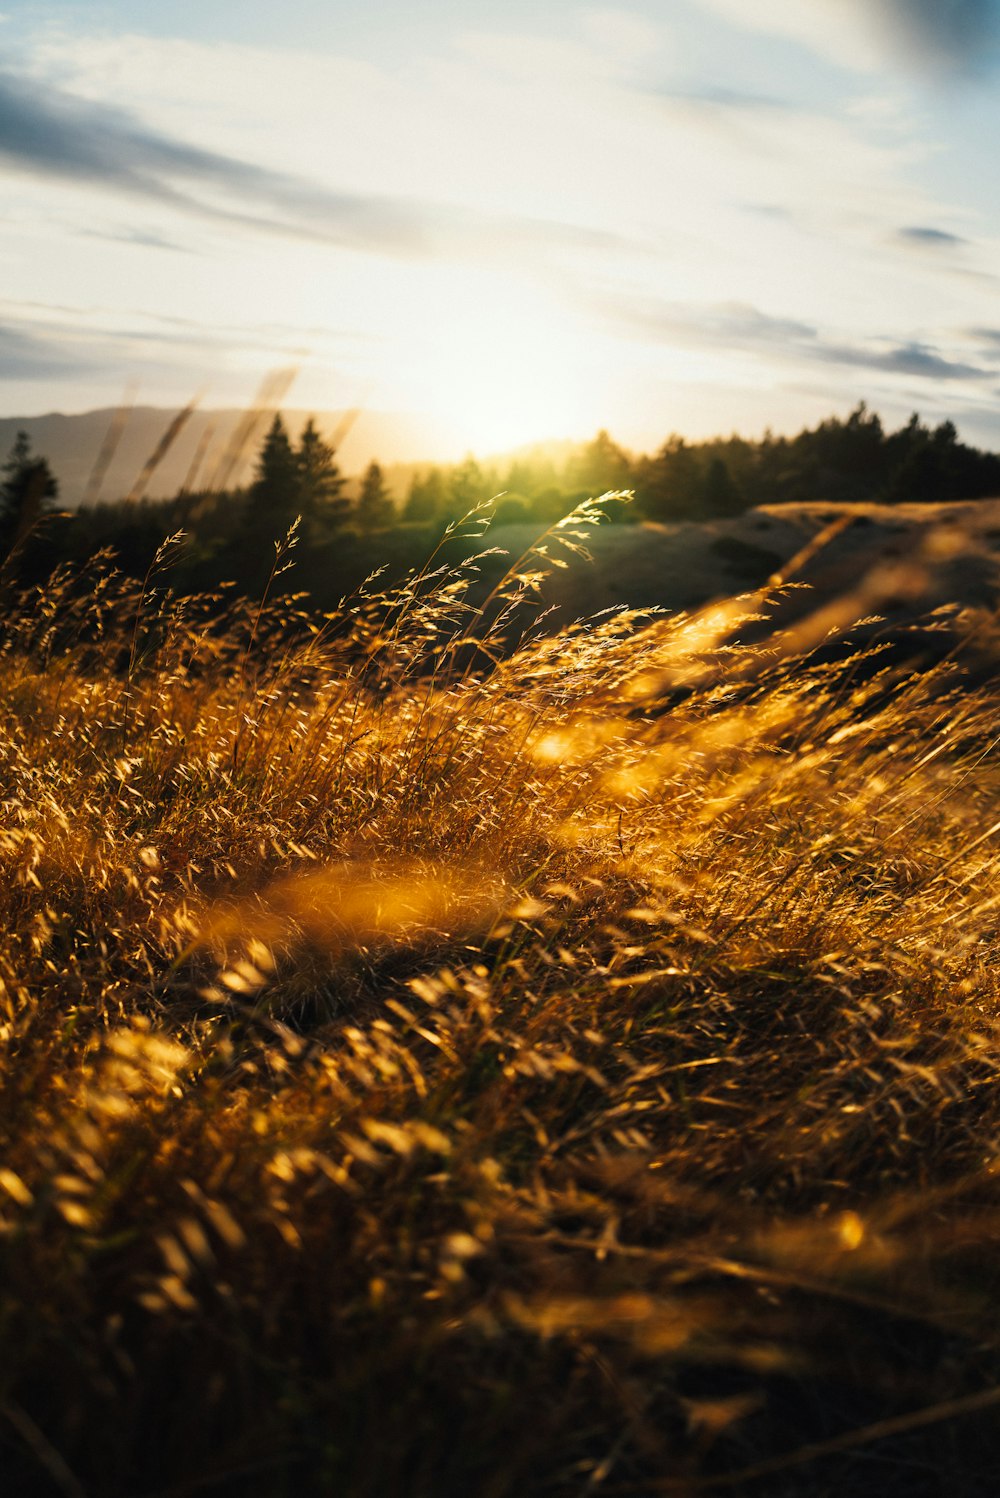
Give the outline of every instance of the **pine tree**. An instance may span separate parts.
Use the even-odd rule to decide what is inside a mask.
[[[406,523],[425,523],[443,518],[446,509],[447,499],[444,478],[441,469],[433,466],[423,478],[414,473],[403,510],[402,517]]]
[[[725,461],[721,456],[715,456],[710,461],[705,475],[702,499],[702,513],[708,517],[717,516],[722,517],[740,515],[746,508],[746,502]]]
[[[281,539],[302,510],[300,478],[296,457],[281,415],[276,414],[259,454],[255,478],[249,494],[246,515],[247,529],[254,541],[270,543]]]
[[[573,483],[596,496],[608,491],[626,489],[630,486],[632,479],[631,464],[628,455],[612,439],[607,431],[602,429],[591,442],[585,446],[571,466],[570,476]]]
[[[699,516],[702,502],[702,466],[697,450],[687,444],[684,438],[673,434],[646,467],[640,492],[643,513],[653,521],[674,522]]]
[[[326,539],[330,531],[343,523],[349,514],[350,504],[342,494],[345,481],[335,460],[335,449],[324,441],[311,417],[303,431],[295,458],[299,485],[300,507],[306,539],[315,543]]]
[[[368,535],[391,524],[395,512],[392,500],[386,487],[382,468],[376,461],[372,461],[364,474],[356,511],[358,526],[362,533]]]
[[[448,481],[446,506],[450,518],[458,519],[470,512],[477,504],[490,497],[494,491],[475,458],[470,454],[458,465],[452,469]]]
[[[21,430],[2,469],[5,477],[0,487],[0,544],[5,552],[11,552],[27,539],[58,494],[58,485],[45,459],[32,455],[29,435]]]

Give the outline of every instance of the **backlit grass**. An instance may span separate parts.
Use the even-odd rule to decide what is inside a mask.
[[[987,1492],[1000,1469],[998,925],[998,692],[982,668],[992,621],[938,617],[941,632],[978,632],[976,684],[963,675],[961,650],[922,671],[868,649],[817,652],[816,630],[768,635],[760,595],[688,617],[616,614],[549,636],[530,611],[536,575],[578,545],[592,506],[517,562],[485,605],[475,606],[476,565],[428,569],[387,593],[377,580],[323,621],[292,601],[171,600],[164,554],[138,591],[104,561],[7,606],[0,659],[0,1316],[0,1463],[11,1493],[482,1495],[691,1492],[720,1484],[745,1492]]]

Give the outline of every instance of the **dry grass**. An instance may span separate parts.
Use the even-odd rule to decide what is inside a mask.
[[[997,691],[965,682],[953,661],[910,673],[870,652],[825,665],[799,634],[740,645],[760,597],[687,618],[616,615],[550,638],[525,627],[535,574],[577,546],[592,509],[556,531],[474,610],[475,566],[426,571],[388,594],[376,582],[323,622],[284,600],[254,613],[236,600],[172,601],[155,566],[138,596],[99,559],[88,579],[57,578],[5,618],[1,661],[0,1258],[0,1463],[10,1492],[105,1495],[345,1493],[355,1495],[654,1493],[992,1492],[1000,1474],[998,1252]]]

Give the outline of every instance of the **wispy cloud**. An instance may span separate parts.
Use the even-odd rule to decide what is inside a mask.
[[[22,329],[0,322],[0,382],[46,380],[56,377],[85,373],[97,367],[92,357],[78,357],[68,352],[62,340]]]
[[[267,336],[199,328],[159,318],[143,317],[140,327],[100,310],[8,303],[0,311],[0,384],[21,386],[67,379],[102,374],[116,384],[139,362],[144,370],[179,375],[182,384],[191,384],[195,370],[215,367],[222,353],[241,347],[257,354],[279,354],[278,340],[267,341]]]
[[[896,239],[904,244],[919,248],[940,249],[961,247],[969,242],[960,236],[931,226],[914,225],[902,227],[896,231]]]
[[[83,237],[103,240],[107,242],[138,246],[144,249],[148,248],[183,253],[192,253],[192,248],[178,241],[152,231],[128,227],[113,229],[101,230],[89,227],[82,227],[78,231]]]
[[[0,158],[18,170],[78,184],[82,181],[122,194],[144,198],[207,219],[248,229],[393,256],[418,257],[473,251],[485,255],[529,247],[609,248],[620,242],[614,233],[534,218],[501,218],[446,204],[334,190],[292,174],[277,172],[236,157],[185,143],[145,127],[133,114],[95,102],[7,70],[0,70]]]
[[[935,65],[944,64],[963,71],[978,71],[985,63],[998,61],[997,45],[1000,40],[1000,4],[995,0],[876,0],[875,10],[880,13],[897,41],[921,58]]]
[[[820,357],[826,362],[846,365],[933,380],[958,381],[979,379],[988,376],[991,372],[982,367],[944,357],[932,347],[920,342],[909,342],[881,350],[862,346],[837,345],[821,346]]]
[[[867,71],[893,63],[968,74],[980,72],[1000,59],[1000,0],[809,0],[809,4],[796,4],[789,0],[757,0],[752,7],[743,0],[701,0],[702,4],[744,28],[790,38],[844,65]]]
[[[196,147],[149,130],[128,113],[86,100],[51,86],[40,89],[37,82],[7,71],[0,72],[0,154],[10,165],[32,173],[96,185],[180,207],[204,217],[293,233],[318,235],[363,249],[415,253],[424,248],[425,228],[420,211],[376,197],[333,193],[289,175],[276,173],[237,158]],[[198,190],[210,190],[211,196],[198,197]]]
[[[165,380],[171,390],[187,395],[209,376],[217,393],[222,389],[228,398],[242,398],[241,369],[295,364],[307,369],[316,356],[332,360],[341,368],[353,368],[362,338],[354,329],[260,322],[209,324],[180,316],[105,307],[0,300],[0,385],[13,388],[85,378],[90,401],[110,389],[113,394],[138,368],[145,381]]]
[[[788,111],[794,107],[790,101],[775,94],[766,94],[708,83],[698,86],[663,88],[657,90],[657,96],[671,102],[724,110],[771,113]]]
[[[917,340],[902,342],[883,337],[857,343],[821,335],[818,326],[799,320],[772,316],[751,305],[723,304],[694,307],[651,300],[627,299],[605,301],[602,308],[605,318],[618,334],[653,343],[667,342],[676,346],[747,353],[781,362],[826,364],[939,381],[969,381],[990,376],[991,371],[982,366],[946,357],[930,344]]]

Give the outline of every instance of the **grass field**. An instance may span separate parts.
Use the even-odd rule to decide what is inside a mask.
[[[976,634],[976,682],[964,678],[961,648],[923,672],[870,649],[829,651],[825,623],[740,643],[766,596],[721,603],[693,616],[616,614],[553,636],[526,622],[535,573],[576,558],[589,508],[514,565],[484,614],[466,602],[475,565],[424,573],[385,595],[377,581],[322,622],[284,598],[256,609],[233,599],[172,600],[164,553],[139,591],[103,563],[5,606],[0,674],[0,1057],[0,1469],[7,1493],[143,1498],[204,1494],[474,1495],[757,1493],[989,1494],[1000,1485],[1000,1054],[998,1050],[998,691],[982,668],[994,623],[940,614],[935,629]]]

